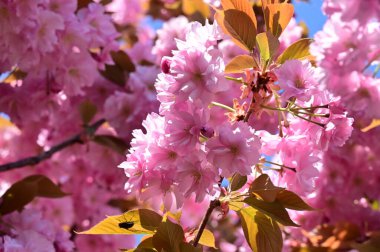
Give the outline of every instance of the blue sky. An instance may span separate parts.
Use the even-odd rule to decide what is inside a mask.
[[[318,31],[322,29],[324,24],[326,20],[326,16],[324,16],[321,10],[321,7],[323,0],[311,0],[308,3],[299,1],[295,0],[297,1],[293,1],[295,6],[295,10],[297,22],[304,21],[307,25],[309,29],[310,35],[311,38]]]

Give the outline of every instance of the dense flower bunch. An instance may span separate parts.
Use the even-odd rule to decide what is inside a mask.
[[[222,251],[270,251],[277,252],[282,250],[282,229],[286,234],[285,250],[322,246],[336,248],[312,236],[328,225],[336,236],[348,226],[358,231],[356,242],[368,239],[368,231],[380,230],[379,213],[375,208],[380,201],[378,186],[380,179],[378,154],[380,149],[377,139],[380,129],[365,129],[373,119],[379,118],[380,84],[375,67],[379,59],[380,23],[380,1],[324,0],[323,10],[328,17],[325,27],[312,40],[305,38],[304,29],[295,22],[292,4],[279,1],[216,0],[115,0],[111,1],[12,0],[0,2],[0,74],[0,173],[0,251],[115,251],[135,247],[134,236],[87,236],[82,234],[148,234],[136,251],[202,251],[196,246],[217,247]],[[154,30],[145,15],[160,19],[161,29]],[[312,210],[299,196],[305,198],[317,211],[302,213],[287,210]],[[297,226],[293,219],[312,233],[282,226]],[[13,170],[28,165],[32,167]]]
[[[380,161],[375,157],[379,151],[379,144],[376,140],[379,133],[379,127],[366,132],[361,130],[371,123],[372,118],[379,118],[380,94],[380,81],[374,74],[374,65],[378,63],[380,53],[378,43],[380,36],[379,10],[380,6],[379,1],[325,1],[323,7],[324,12],[328,15],[328,19],[322,31],[316,34],[312,49],[323,72],[323,85],[334,94],[340,97],[340,102],[348,111],[349,116],[354,118],[352,138],[343,146],[330,146],[323,156],[323,170],[317,182],[317,189],[315,194],[310,196],[313,205],[325,211],[309,213],[301,218],[310,229],[321,223],[335,224],[341,222],[349,222],[355,224],[363,232],[379,230],[379,212],[372,208],[372,203],[379,201],[380,197],[378,188]],[[366,4],[365,10],[359,5]],[[343,132],[340,129],[339,135]]]

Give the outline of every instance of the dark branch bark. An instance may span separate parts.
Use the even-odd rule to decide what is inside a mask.
[[[92,124],[87,127],[80,133],[54,146],[47,151],[41,153],[35,156],[30,157],[26,158],[13,162],[0,165],[0,172],[8,171],[13,169],[20,168],[31,165],[35,165],[45,160],[50,158],[53,154],[62,150],[70,146],[78,143],[82,144],[84,143],[83,139],[84,137],[93,135],[96,131],[106,120],[105,119],[101,119]]]
[[[217,198],[216,200],[211,201],[206,213],[199,228],[196,236],[193,242],[193,246],[196,247],[197,247],[198,244],[205,228],[208,221],[211,215],[211,214],[216,207],[220,206],[220,202]]]

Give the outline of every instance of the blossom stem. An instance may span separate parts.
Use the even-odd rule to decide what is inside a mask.
[[[197,234],[193,242],[193,246],[196,247],[197,247],[203,232],[209,219],[211,215],[211,214],[216,207],[220,206],[220,201],[217,199],[210,201],[210,204],[198,230]]]
[[[20,168],[31,165],[35,165],[49,158],[54,154],[70,146],[78,143],[82,144],[84,143],[83,139],[89,136],[93,136],[96,131],[106,120],[104,119],[100,119],[93,124],[87,127],[80,133],[56,145],[52,147],[47,151],[41,153],[35,156],[30,157],[26,158],[13,162],[0,165],[0,172],[8,171],[13,169]]]
[[[221,103],[215,102],[211,102],[209,106],[209,107],[216,106],[227,110],[231,112],[235,112],[235,108],[234,110],[233,108]]]
[[[312,120],[301,116],[296,113],[294,113],[292,112],[293,115],[307,121],[311,123],[313,123],[321,127],[322,127],[326,126],[323,124]]]
[[[282,164],[275,163],[270,161],[264,160],[264,162],[270,164],[278,166],[282,168],[288,169],[294,172],[296,172],[296,169],[292,167],[287,166]]]

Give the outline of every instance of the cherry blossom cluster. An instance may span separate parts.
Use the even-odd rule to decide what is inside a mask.
[[[379,190],[377,189],[380,176],[380,164],[377,156],[380,149],[378,140],[379,127],[366,132],[361,131],[375,118],[379,118],[380,94],[380,82],[374,71],[378,62],[380,53],[378,43],[380,39],[380,30],[379,1],[336,1],[326,0],[323,5],[323,11],[328,15],[328,19],[323,29],[315,35],[315,41],[312,45],[312,53],[316,56],[317,62],[322,70],[321,88],[325,88],[338,97],[340,105],[345,107],[349,116],[354,119],[352,136],[345,145],[341,144],[329,147],[323,154],[321,172],[316,182],[316,190],[308,197],[311,204],[322,211],[305,213],[297,217],[307,229],[312,229],[320,224],[327,223],[332,225],[343,222],[348,222],[357,226],[363,233],[380,229],[379,212],[371,206],[375,202],[379,202],[380,198]],[[341,139],[344,129],[341,129],[334,134]],[[336,118],[337,122],[343,123],[342,119]],[[328,124],[326,129],[330,128]]]
[[[9,215],[6,215],[2,220],[0,224],[0,231],[7,234],[0,239],[0,247],[2,251],[12,251],[16,252],[20,251],[54,251],[65,252],[72,251],[73,245],[68,233],[56,228],[50,221],[43,218],[40,212],[30,209],[31,210],[26,210],[21,213],[15,212]]]
[[[235,83],[226,80],[224,73],[225,60],[242,52],[230,40],[222,36],[216,24],[202,26],[198,23],[189,23],[184,30],[187,34],[175,33],[176,29],[165,25],[154,49],[162,55],[169,54],[159,49],[163,43],[177,35],[185,38],[176,40],[176,50],[172,51],[173,56],[162,56],[161,65],[162,73],[158,75],[156,83],[157,97],[161,104],[159,114],[150,114],[144,122],[145,131],[139,130],[133,132],[132,147],[126,161],[119,166],[125,169],[128,180],[126,187],[129,193],[138,191],[141,199],[155,202],[164,197],[163,203],[166,209],[182,206],[183,199],[195,193],[197,201],[201,201],[207,196],[212,196],[217,192],[220,179],[231,177],[235,172],[244,175],[253,175],[256,165],[265,172],[273,173],[262,165],[266,161],[260,156],[265,155],[271,157],[277,163],[269,162],[279,166],[274,176],[280,185],[285,186],[298,193],[304,195],[314,190],[321,165],[323,152],[331,145],[342,146],[351,135],[353,119],[349,118],[339,99],[319,86],[322,76],[321,71],[306,61],[294,60],[287,61],[281,66],[273,67],[263,75],[256,71],[247,72],[245,83],[265,83],[263,87],[257,87],[253,95],[252,116],[245,116],[252,93],[253,87],[247,86],[241,88]],[[287,32],[280,39],[283,49],[300,36],[302,31],[293,20]],[[276,118],[279,112],[280,121]]]
[[[0,119],[0,165],[38,154],[82,131],[83,123],[79,109],[83,103],[88,102],[98,110],[91,123],[104,118],[108,121],[95,134],[114,136],[127,143],[130,141],[132,129],[141,127],[141,122],[150,111],[158,111],[158,105],[153,90],[159,67],[155,65],[155,55],[151,53],[155,34],[151,28],[143,24],[137,24],[138,19],[128,21],[138,29],[135,43],[129,45],[126,51],[136,68],[121,86],[103,78],[99,72],[105,70],[105,64],[114,65],[109,52],[117,51],[124,42],[115,40],[120,36],[114,27],[113,21],[106,11],[110,6],[103,6],[97,3],[92,3],[77,10],[77,1],[4,1],[0,3],[1,17],[0,25],[1,41],[0,72],[5,72],[1,78],[19,70],[27,74],[23,79],[0,84],[0,112],[3,113]],[[115,251],[121,248],[132,248],[135,241],[134,237],[100,236],[78,236],[73,233],[87,228],[108,215],[121,213],[118,207],[125,199],[123,171],[114,168],[123,160],[123,156],[109,148],[96,144],[89,139],[83,139],[86,144],[73,146],[53,155],[50,159],[32,167],[2,173],[0,181],[0,190],[1,194],[15,182],[29,175],[44,174],[56,183],[70,195],[60,199],[36,199],[20,213],[13,213],[0,219],[8,225],[0,227],[0,251],[73,251],[74,247],[79,251]],[[134,15],[142,17],[142,8]],[[26,224],[20,223],[17,219],[25,220]],[[25,237],[26,233],[31,234],[29,238]],[[12,123],[6,122],[8,117]],[[33,221],[37,224],[29,225]]]

